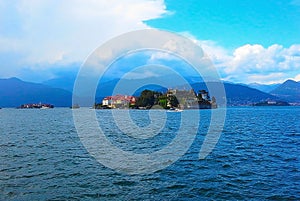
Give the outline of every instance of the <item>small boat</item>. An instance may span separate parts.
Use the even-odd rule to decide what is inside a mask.
[[[176,108],[175,111],[178,112],[182,112],[184,110]]]
[[[79,109],[81,107],[77,104],[75,104],[71,106],[70,109]]]
[[[182,112],[184,110],[177,108],[170,108],[170,109],[166,111],[170,112]]]
[[[39,108],[42,109],[50,109],[54,108],[54,106],[50,104],[41,104],[40,102]]]
[[[46,106],[44,106],[44,105],[39,108],[41,109],[50,109],[52,107]]]

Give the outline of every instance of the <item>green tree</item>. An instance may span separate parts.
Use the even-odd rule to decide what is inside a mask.
[[[155,92],[150,90],[143,90],[141,94],[137,101],[136,105],[139,107],[147,107],[151,108],[154,105],[156,97],[155,99]]]
[[[165,109],[167,108],[167,97],[164,93],[163,95],[159,96],[158,100],[158,104]]]
[[[176,97],[176,96],[171,95],[170,97],[169,95],[169,101],[171,106],[174,107],[178,107],[179,103],[179,102]]]

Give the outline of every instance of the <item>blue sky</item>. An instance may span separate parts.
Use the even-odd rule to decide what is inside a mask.
[[[166,8],[173,13],[162,18],[150,20],[146,23],[153,27],[179,32],[183,32],[188,31],[189,33],[202,40],[212,40],[228,49],[236,48],[245,44],[260,44],[266,47],[276,44],[280,44],[286,47],[299,43],[300,23],[300,5],[297,5],[296,2],[269,0],[193,0],[183,1],[165,0]]]
[[[0,0],[0,59],[1,67],[0,78],[6,78],[15,76],[25,80],[38,82],[66,74],[75,72],[93,50],[108,40],[127,32],[148,28],[157,28],[181,34],[189,38],[201,46],[210,57],[222,78],[227,81],[249,83],[255,82],[262,83],[271,83],[282,82],[288,79],[300,80],[300,0],[273,1],[269,0],[246,0],[242,1],[236,0],[188,0],[184,1],[166,0],[113,0],[109,1],[103,0],[96,1],[92,0],[56,1],[46,0],[42,1],[36,0],[14,0],[8,1]]]

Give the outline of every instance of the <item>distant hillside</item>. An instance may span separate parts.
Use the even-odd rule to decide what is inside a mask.
[[[244,85],[228,83],[224,83],[224,86],[228,105],[248,105],[254,103],[261,102],[265,100],[277,100],[280,99],[276,97],[267,93],[248,87]],[[204,83],[194,83],[196,84],[192,84],[193,89],[197,91],[203,89],[207,90],[206,84]],[[219,84],[217,83],[210,82],[210,85],[213,86],[218,87]],[[213,94],[209,94],[212,96],[217,96],[219,95]]]
[[[146,86],[140,85],[143,83],[149,83],[153,82],[160,83],[173,83],[175,86],[176,80],[170,78],[162,77],[154,77],[156,78],[150,77],[152,78],[138,79],[123,79],[121,84],[119,86],[118,91],[114,91],[115,87],[120,80],[121,79],[113,79],[109,81],[101,81],[97,87],[96,96],[96,102],[101,102],[104,97],[112,95],[113,93],[122,94],[128,94],[129,89],[133,89],[137,86],[143,86],[143,87],[135,89],[132,95],[139,96],[142,91],[147,88],[148,89],[161,92],[164,92],[168,89],[154,84],[147,84]],[[43,82],[42,84],[55,88],[60,88],[68,91],[73,93],[73,89],[76,78],[75,73],[74,75],[64,76],[49,80]],[[82,98],[81,103],[86,106],[90,106],[89,98],[84,98],[80,97]],[[90,78],[82,78],[86,80],[87,83]],[[191,78],[191,80],[198,80],[195,78]],[[84,96],[86,95],[78,94],[80,96]]]
[[[300,82],[297,82],[292,80],[288,80],[286,81],[275,89],[270,92],[271,94],[279,97],[282,99],[291,103],[300,103]]]
[[[139,86],[139,84],[144,83],[149,83],[150,85],[153,83],[161,83],[171,87],[172,86],[177,86],[186,83],[186,81],[181,80],[179,80],[171,74],[172,75],[157,77],[152,77],[140,79],[121,79],[126,82],[122,85],[126,85],[126,87],[122,87],[120,88],[121,92],[125,90],[129,85],[134,86]],[[77,74],[71,74],[69,75],[65,75],[52,79],[44,81],[42,84],[47,85],[54,88],[60,88],[71,92],[73,91],[73,87],[76,79]],[[114,78],[116,79],[113,79],[109,77],[104,77],[98,87],[97,94],[97,96],[105,96],[109,95],[114,87],[120,79]],[[186,80],[190,83],[201,82],[203,78],[199,77],[185,77]],[[81,77],[82,81],[84,78],[87,82],[91,79],[88,77],[86,78]]]
[[[270,92],[279,86],[281,84],[268,84],[270,85],[266,84],[252,83],[247,85],[249,86],[249,87],[260,90],[261,91],[268,93]]]
[[[70,106],[72,101],[72,94],[65,90],[54,88],[41,84],[26,82],[16,78],[12,78],[8,79],[0,79],[0,107],[16,107],[26,103],[39,103],[39,102],[52,104],[57,107],[64,106]]]
[[[42,84],[55,88],[60,88],[68,91],[71,92],[73,91],[73,88],[76,77],[76,75],[68,75],[70,76],[65,76],[52,79],[45,81]]]

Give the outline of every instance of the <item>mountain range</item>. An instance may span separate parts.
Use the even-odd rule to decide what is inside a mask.
[[[54,105],[57,107],[68,107],[72,105],[72,91],[75,80],[75,76],[70,76],[66,77],[62,77],[50,80],[40,83],[25,82],[17,78],[0,79],[0,107],[16,107],[28,103],[49,103]],[[276,85],[261,85],[257,84],[253,85],[237,84],[224,82],[224,86],[228,105],[248,105],[262,101],[269,100],[281,100],[300,105],[300,83],[292,80],[288,80],[283,83]],[[179,89],[187,89],[186,85],[189,85],[196,91],[203,89],[207,90],[206,84],[213,86],[219,84],[212,81],[207,83],[201,82],[192,82],[196,79],[189,79],[187,84],[181,81],[172,79],[167,79],[164,77],[153,77],[151,78],[126,80],[122,80],[122,83],[116,93],[123,94],[127,94],[126,92],[131,91],[133,95],[138,96],[144,89],[148,89],[163,92],[167,91],[168,88]],[[96,93],[96,98],[95,102],[99,102],[106,96],[113,94],[115,87],[120,80],[118,79],[114,79],[109,81],[101,82],[98,86]],[[168,87],[163,87],[155,83],[164,83],[163,85]],[[92,106],[87,104],[82,103],[82,106]],[[136,89],[135,86],[144,86]],[[259,88],[264,87],[264,89],[259,90]],[[222,106],[222,101],[218,101]],[[152,83],[150,84],[142,84],[144,83]]]
[[[72,92],[68,91],[62,89],[49,86],[42,84],[27,82],[25,82],[17,78],[11,78],[9,79],[0,79],[0,107],[17,107],[22,104],[35,103],[47,103],[52,104],[59,107],[70,106],[72,101]]]
[[[271,94],[278,97],[283,100],[287,101],[288,102],[299,102],[300,98],[300,82],[298,82],[291,80],[287,80],[282,84],[278,86],[278,87],[271,91],[270,90],[270,94]]]
[[[257,89],[264,92],[269,93],[273,90],[280,86],[282,84],[263,84],[255,83],[251,83],[246,86],[256,89]]]

